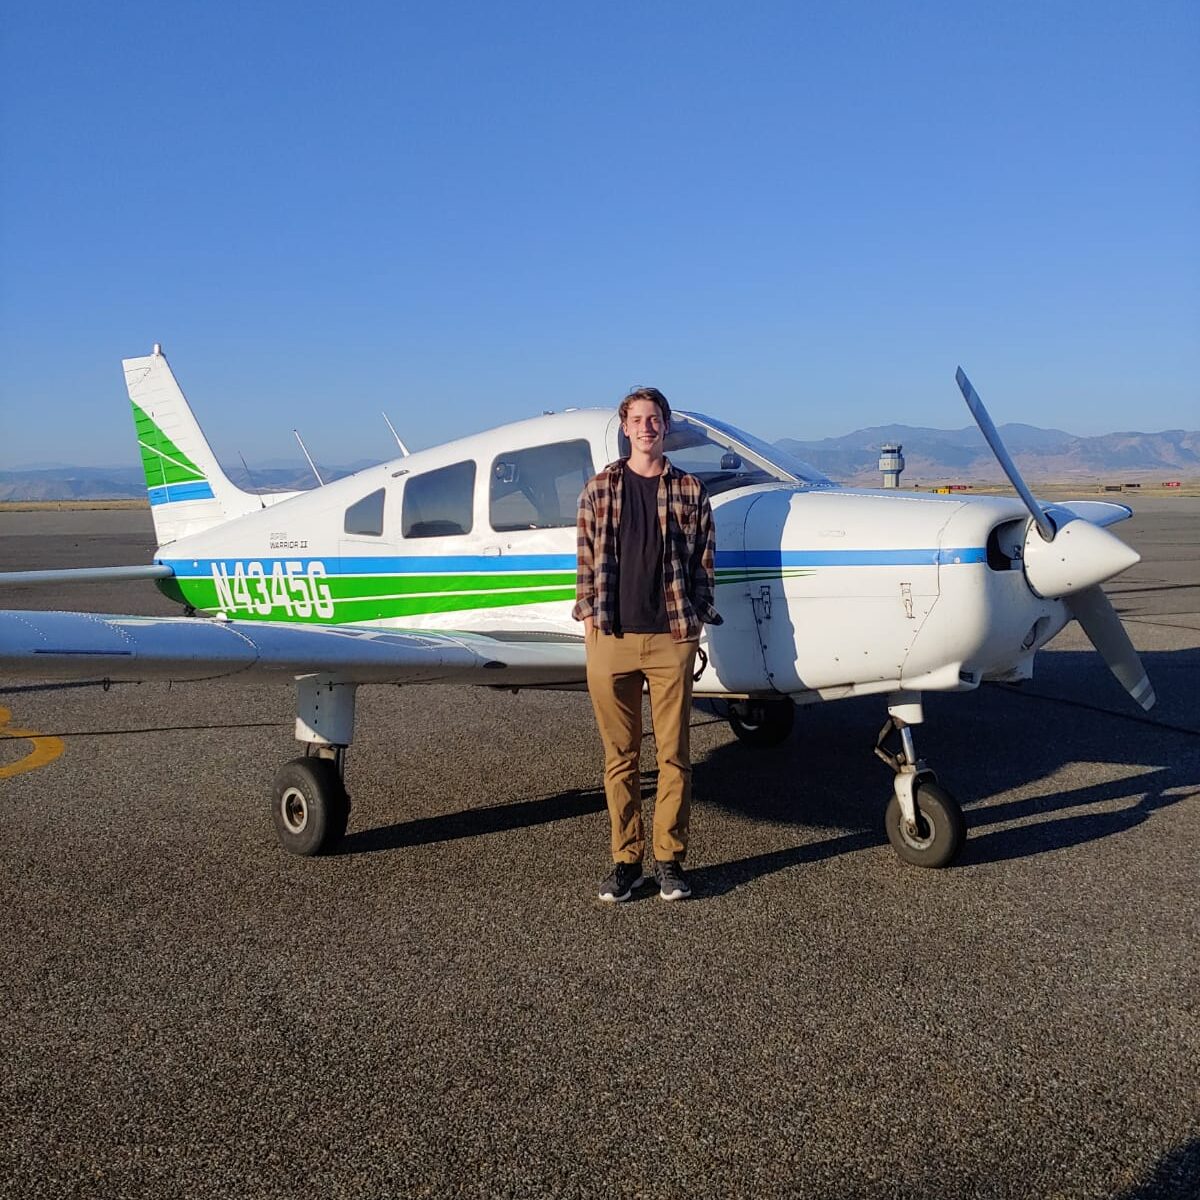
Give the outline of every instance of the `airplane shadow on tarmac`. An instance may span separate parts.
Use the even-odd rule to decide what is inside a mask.
[[[1200,790],[1200,698],[1190,683],[1200,671],[1200,649],[1144,654],[1144,662],[1160,693],[1160,708],[1146,716],[1125,698],[1094,653],[1060,651],[1040,656],[1037,682],[1021,689],[989,685],[972,694],[926,696],[926,723],[915,730],[917,748],[963,805],[970,833],[955,869],[1031,856],[1120,834]],[[883,812],[891,793],[891,774],[873,754],[874,737],[886,716],[883,696],[798,708],[794,732],[782,746],[760,750],[731,739],[694,761],[694,796],[699,820],[708,804],[752,820],[835,831],[834,836],[735,860],[697,866],[691,873],[700,896],[716,896],[774,872],[884,844]],[[595,788],[571,790],[513,804],[468,809],[349,834],[338,849],[341,854],[364,853],[496,833],[605,811],[599,779]],[[1077,780],[1088,765],[1136,767],[1138,773],[1079,786],[1055,781],[1055,776],[1070,769]],[[989,797],[1034,788],[1040,779],[1047,784],[1033,795],[990,804]],[[693,714],[693,730],[721,721],[710,706]],[[645,774],[646,796],[653,795],[655,772]],[[1136,802],[1113,809],[1112,804],[1136,796]]]
[[[1159,708],[1147,715],[1125,698],[1095,654],[1058,651],[1040,658],[1037,682],[1021,689],[992,685],[962,696],[927,695],[925,723],[914,730],[918,750],[964,807],[969,834],[955,869],[1031,856],[1118,835],[1150,818],[1158,810],[1200,793],[1200,700],[1192,682],[1200,671],[1200,649],[1142,655],[1160,697]],[[884,843],[883,812],[891,793],[891,775],[870,751],[886,707],[881,696],[798,709],[793,736],[779,748],[758,751],[727,742],[694,768],[697,799],[758,820],[839,829],[833,837],[693,871],[703,895],[719,895],[762,875]],[[1090,763],[1105,777],[1108,765],[1137,768],[1137,772],[1078,786]],[[1033,788],[1036,794],[991,804],[989,797]],[[1071,783],[1057,777],[1070,771]]]
[[[1200,1138],[1188,1141],[1161,1159],[1148,1179],[1128,1191],[1121,1193],[1117,1200],[1193,1200],[1200,1192]]]
[[[391,825],[349,833],[338,845],[333,854],[342,855],[389,850],[498,833],[601,812],[606,808],[602,785],[592,789],[574,789],[554,795],[509,804],[467,809],[432,817],[400,822]]]

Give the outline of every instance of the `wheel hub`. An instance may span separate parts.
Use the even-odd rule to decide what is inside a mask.
[[[914,849],[923,850],[932,845],[934,838],[934,832],[931,824],[919,811],[916,822],[901,821],[900,832],[905,842]]]
[[[309,816],[307,802],[301,790],[293,786],[286,789],[283,793],[281,799],[281,812],[283,821],[289,833],[294,834],[301,834],[307,826]]]

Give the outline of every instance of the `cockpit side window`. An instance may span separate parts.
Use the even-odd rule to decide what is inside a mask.
[[[384,516],[385,489],[379,488],[346,509],[344,523],[344,532],[348,534],[374,536],[381,536],[383,532]]]
[[[589,443],[585,439],[512,450],[499,456],[493,461],[490,479],[489,512],[491,527],[497,531],[574,527],[577,517],[578,496],[594,471]]]
[[[473,523],[473,497],[476,466],[475,461],[465,461],[408,478],[405,482],[402,504],[402,534],[406,539],[457,535],[470,533]]]

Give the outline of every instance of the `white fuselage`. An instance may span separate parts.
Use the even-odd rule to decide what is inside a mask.
[[[989,678],[1028,675],[1033,654],[1069,619],[1061,601],[1039,599],[1028,587],[1015,549],[1024,538],[1028,514],[1017,500],[903,493],[765,482],[712,491],[718,542],[716,605],[725,623],[707,628],[701,645],[708,659],[696,687],[698,694],[753,695],[788,694],[801,701],[898,690],[966,690]],[[161,547],[156,559],[174,568],[179,598],[199,609],[251,620],[331,622],[391,627],[579,635],[572,617],[575,549],[574,506],[583,479],[620,455],[617,419],[611,410],[581,410],[536,418],[410,455]]]

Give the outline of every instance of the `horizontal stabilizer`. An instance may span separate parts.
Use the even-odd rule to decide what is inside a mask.
[[[139,565],[9,572],[0,572],[0,585],[25,585],[120,582],[169,578],[175,574],[173,568],[164,564]]]
[[[188,681],[234,676],[274,677],[321,674],[356,683],[467,683],[508,686],[583,682],[586,673],[584,644],[580,637],[533,641],[480,634],[382,630],[375,628],[305,626],[192,618],[158,618],[66,612],[0,611],[0,676],[84,680],[135,681],[153,679]]]
[[[1057,510],[1065,510],[1075,517],[1097,526],[1106,527],[1128,519],[1133,516],[1133,510],[1126,505],[1114,502],[1081,500],[1062,502],[1044,502],[1053,517]]]

